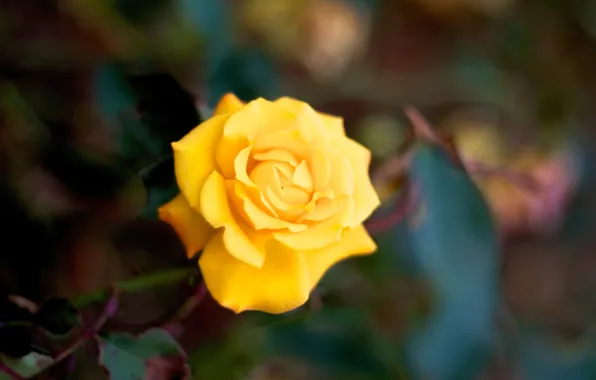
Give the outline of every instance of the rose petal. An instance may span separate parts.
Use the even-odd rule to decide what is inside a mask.
[[[298,221],[299,222],[304,220],[309,221],[323,221],[330,218],[334,215],[339,212],[339,206],[341,203],[329,198],[323,198],[316,201],[313,210],[303,215]]]
[[[324,189],[328,189],[329,180],[331,175],[331,168],[329,160],[325,154],[322,150],[318,148],[314,148],[311,156],[309,159],[309,164],[313,181],[314,191],[323,191]]]
[[[298,165],[298,162],[291,152],[283,149],[271,149],[271,150],[264,152],[254,154],[253,158],[260,161],[276,161],[280,162],[287,163],[294,167]]]
[[[179,195],[158,209],[159,218],[163,221],[171,225],[179,236],[186,248],[188,257],[191,258],[199,251],[203,249],[207,241],[213,234],[214,230],[204,218],[190,206],[182,194]]]
[[[232,93],[226,93],[220,100],[215,108],[214,115],[218,115],[225,114],[234,113],[238,111],[244,107],[244,103],[239,99]]]
[[[319,112],[318,115],[322,120],[323,123],[327,129],[332,135],[339,136],[345,136],[344,122],[343,118],[336,116]]]
[[[301,224],[290,223],[271,216],[269,215],[255,204],[250,198],[246,191],[240,183],[231,181],[231,189],[235,194],[235,198],[239,209],[243,210],[247,221],[257,230],[267,229],[274,230],[288,230],[292,232],[304,231],[308,226]]]
[[[340,240],[343,229],[342,224],[342,214],[338,213],[333,217],[329,219],[311,226],[307,230],[300,232],[274,232],[273,235],[278,241],[290,248],[296,250],[307,250],[320,249],[325,247]]]
[[[283,97],[273,102],[276,104],[286,109],[294,114],[301,122],[301,128],[306,133],[310,140],[311,140],[318,144],[328,145],[330,138],[330,132],[320,116],[307,103],[288,97]]]
[[[353,225],[359,224],[366,220],[381,203],[379,198],[372,184],[369,173],[369,167],[371,155],[369,150],[355,141],[348,138],[338,140],[338,145],[349,161],[354,175],[354,193],[353,195],[355,208]]]
[[[355,186],[356,186],[354,173],[350,163],[349,158],[334,152],[327,152],[326,157],[328,158],[331,169],[328,186],[333,190],[336,195],[353,195]]]
[[[217,233],[209,242],[201,255],[199,263],[207,288],[215,299],[223,306],[232,310],[237,313],[248,310],[258,310],[274,314],[284,313],[300,306],[308,299],[310,282],[304,256],[287,249],[273,241],[267,245],[267,256],[261,268],[256,268],[236,259],[233,255],[228,252],[221,233]]]
[[[315,287],[327,270],[336,263],[352,256],[372,254],[377,248],[375,242],[373,241],[364,227],[360,225],[353,228],[344,230],[340,241],[322,249],[302,252],[304,253],[309,273],[311,290]]]
[[[306,161],[301,161],[301,163],[295,168],[292,180],[294,184],[305,190],[309,192],[313,191],[313,182],[309,167]]]
[[[303,160],[306,159],[312,155],[313,146],[307,140],[301,131],[293,129],[294,130],[278,130],[263,134],[254,140],[254,148],[255,154],[260,152],[269,151],[273,149],[278,149],[282,143],[284,148],[295,157],[299,160]]]
[[[231,211],[226,194],[224,179],[219,173],[213,171],[205,182],[200,194],[200,206],[201,212],[206,220],[215,228],[223,227],[225,231],[223,235],[223,239],[228,252],[239,260],[256,267],[262,267],[264,260],[264,252],[255,243],[253,235],[248,236],[247,232],[242,229]]]
[[[195,128],[179,141],[172,144],[174,155],[175,169],[176,179],[181,191],[184,195],[186,199],[192,207],[198,207],[200,190],[208,176],[215,169],[215,149],[217,142],[221,137],[224,125],[229,116],[227,115],[221,115],[209,119]]]
[[[252,187],[257,186],[253,182],[249,177],[247,172],[248,164],[249,159],[252,148],[252,146],[248,146],[240,151],[236,157],[234,161],[234,169],[235,179],[243,183],[248,186]]]
[[[251,145],[250,139],[244,138],[230,137],[222,136],[216,150],[216,161],[222,175],[227,179],[231,179],[235,177],[235,160],[239,153]]]
[[[231,116],[224,127],[224,135],[227,137],[246,137],[250,139],[255,139],[266,133],[281,130],[299,130],[300,126],[300,122],[293,114],[269,101],[262,98],[259,98],[248,103],[240,110]],[[276,147],[279,148],[279,142]]]

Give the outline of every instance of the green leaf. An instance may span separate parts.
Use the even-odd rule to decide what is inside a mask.
[[[100,362],[108,370],[111,380],[127,380],[149,378],[157,380],[162,379],[166,380],[175,378],[180,379],[189,378],[190,372],[186,362],[186,354],[170,334],[164,330],[156,328],[148,331],[136,338],[128,334],[114,333],[98,338],[100,349]]]
[[[35,316],[35,320],[36,324],[52,335],[61,336],[67,335],[68,333],[81,324],[81,317],[78,311],[68,299],[55,297],[56,298],[49,298],[43,302]]]
[[[38,374],[53,364],[53,358],[34,352],[32,352],[21,358],[11,358],[4,355],[0,355],[0,362],[1,362],[20,375],[25,378],[31,378]],[[0,371],[0,380],[10,380],[15,379],[10,375]]]
[[[297,319],[291,322],[278,325],[268,329],[269,340],[268,345],[272,355],[285,355],[303,360],[323,370],[332,378],[362,378],[387,379],[394,378],[393,369],[384,356],[388,353],[387,346],[383,345],[383,353],[380,349],[380,337],[370,329],[366,316],[357,310],[338,308],[326,308],[322,312],[304,319]],[[395,360],[397,353],[390,359]]]

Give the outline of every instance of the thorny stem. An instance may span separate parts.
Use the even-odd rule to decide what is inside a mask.
[[[462,162],[454,145],[442,138],[418,110],[411,106],[405,106],[404,111],[411,123],[413,135],[418,138],[440,147],[461,166],[471,174],[484,177],[489,176],[498,176],[529,192],[536,192],[541,190],[536,181],[530,176],[506,168],[492,167],[483,163],[466,161]],[[405,187],[396,203],[396,207],[387,217],[370,219],[366,224],[368,229],[371,234],[381,233],[396,225],[407,216],[412,209],[417,197],[414,190]],[[411,141],[376,171],[372,175],[374,183],[382,183],[394,178],[405,177],[411,161],[412,147]]]

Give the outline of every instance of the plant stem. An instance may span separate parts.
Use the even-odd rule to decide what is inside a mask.
[[[174,283],[188,278],[197,273],[197,268],[178,268],[138,277],[115,283],[114,286],[119,292],[124,293],[137,292]],[[91,304],[103,301],[111,297],[111,292],[109,288],[99,290],[76,297],[70,301],[78,308],[83,308]]]

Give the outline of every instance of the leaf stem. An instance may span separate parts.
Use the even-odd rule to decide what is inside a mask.
[[[197,273],[197,268],[178,268],[138,277],[115,283],[114,286],[119,292],[124,293],[137,292],[152,288],[163,286],[183,280]],[[78,308],[83,308],[91,304],[103,301],[111,297],[111,288],[99,290],[76,297],[70,301]]]

